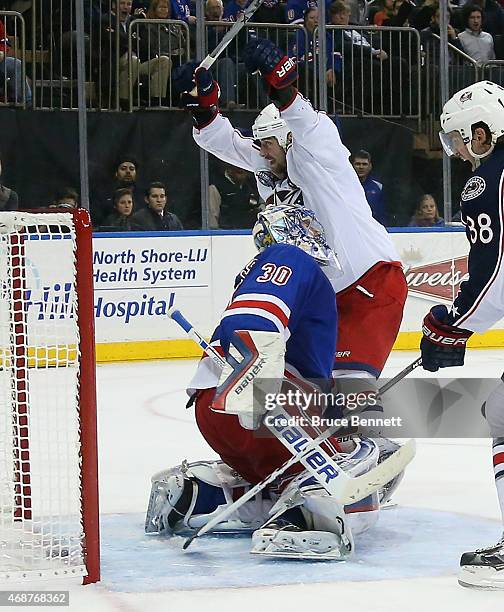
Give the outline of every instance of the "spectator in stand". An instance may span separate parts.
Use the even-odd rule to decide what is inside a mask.
[[[350,156],[350,161],[363,187],[367,201],[371,209],[373,217],[385,227],[387,224],[387,215],[386,217],[383,195],[383,184],[374,178],[371,174],[373,168],[372,163],[372,159],[370,153],[364,150],[360,150]]]
[[[138,47],[140,59],[144,62],[163,56],[170,58],[172,83],[177,77],[177,73],[184,62],[186,51],[186,39],[183,28],[174,24],[151,23],[139,28],[140,40]],[[148,19],[165,20],[172,19],[170,0],[151,0],[149,7],[144,16]],[[177,96],[174,96],[173,88],[168,86],[167,99],[158,101],[160,105],[176,106],[178,102]]]
[[[264,0],[262,5],[257,10],[253,17],[253,21],[259,23],[285,23],[285,5],[283,4],[283,0]]]
[[[362,112],[372,110],[376,113],[387,113],[400,114],[408,105],[406,95],[409,91],[409,71],[403,60],[389,56],[385,50],[374,48],[363,32],[350,28],[327,32],[328,86],[335,87],[334,94],[337,100],[344,105]],[[347,3],[342,0],[335,0],[330,7],[331,25],[349,26],[350,9]]]
[[[439,7],[439,0],[426,0],[412,12],[409,19],[410,26],[415,28],[420,31],[427,28],[431,25],[434,14]]]
[[[302,19],[303,26],[305,31],[301,30],[296,30],[296,36],[289,48],[289,57],[297,57],[298,64],[303,63],[313,62],[314,58],[314,43],[313,38],[315,29],[318,25],[318,9],[313,7],[305,9]]]
[[[115,185],[114,189],[125,188],[131,188],[133,195],[133,202],[134,208],[139,208],[143,201],[143,192],[137,183],[138,177],[139,164],[135,157],[129,154],[125,154],[119,158],[116,165],[116,169],[114,177],[115,181]]]
[[[238,46],[238,54],[245,41],[246,33],[244,28],[238,35],[236,41],[230,44],[226,52],[222,54],[212,68],[215,77],[219,84],[220,90],[220,100],[219,107],[232,110],[238,107],[237,101],[238,97],[237,86],[236,81],[238,72],[238,78],[245,80],[245,76],[246,72],[238,57],[231,57]],[[206,0],[205,5],[205,20],[215,22],[226,22],[222,0]],[[229,28],[224,26],[207,26],[207,33],[208,49],[214,49],[215,48]]]
[[[225,8],[223,13],[222,20],[235,22],[241,13],[242,13],[249,3],[249,0],[229,0],[226,4]]]
[[[135,15],[141,15],[146,18],[146,14],[149,8],[149,0],[133,0],[132,7],[132,14]]]
[[[382,0],[382,9],[373,16],[373,25],[389,27],[409,27],[409,19],[415,9],[415,5],[409,0]],[[397,62],[399,58],[408,58],[408,62],[415,63],[417,39],[413,36],[392,31],[388,31],[383,38],[383,43],[384,49],[391,60]],[[410,69],[405,62],[401,69],[403,72],[402,78],[410,79]],[[400,68],[395,65],[394,70]]]
[[[362,54],[365,59],[376,59],[384,61],[388,59],[386,52],[380,49],[373,48],[363,33],[350,28],[347,30],[343,30],[343,36],[335,36],[333,51],[339,52],[343,56],[346,50],[352,55],[359,56]],[[335,0],[330,7],[330,25],[349,26],[350,9],[347,3],[342,0]]]
[[[18,195],[15,191],[5,186],[1,181],[2,167],[2,163],[0,158],[0,211],[13,211],[18,210],[18,203],[19,205]]]
[[[286,7],[286,17],[287,23],[296,24],[303,24],[305,14],[311,9],[317,9],[317,0],[287,0]]]
[[[495,0],[472,0],[471,4],[478,6],[482,9],[483,18],[482,29],[493,36],[504,34],[504,8]]]
[[[49,209],[58,209],[73,210],[79,208],[79,200],[77,191],[70,187],[66,187],[57,191],[52,201],[48,206]],[[53,233],[70,233],[70,228],[68,227],[57,225],[51,225],[47,226],[41,226],[38,231]]]
[[[50,40],[45,44],[53,45],[58,51],[50,55],[53,69],[58,75],[73,79],[77,78],[77,38],[75,9],[72,2],[51,3],[51,27],[47,28],[45,17],[41,19],[37,17],[40,22],[39,27],[49,30]],[[99,32],[98,28],[103,8],[101,0],[88,0],[83,4],[84,44],[86,67],[89,73],[90,68],[91,42]]]
[[[296,30],[294,38],[289,46],[289,57],[295,57],[297,61],[299,76],[298,83],[298,87],[303,95],[308,96],[309,92],[305,91],[306,79],[306,72],[308,72],[308,89],[313,81],[314,61],[314,31],[318,24],[318,8],[307,8],[304,13],[303,20],[304,30]],[[327,65],[327,81],[331,85],[334,79],[334,72],[332,69],[332,60],[328,60]]]
[[[75,209],[79,207],[79,197],[77,192],[74,188],[70,187],[64,187],[56,192],[52,202],[49,206],[49,208],[58,208]]]
[[[196,17],[190,13],[190,8],[188,0],[171,0],[171,12],[173,16],[172,18],[186,22],[188,25],[193,26],[196,24]]]
[[[126,188],[131,189],[133,196],[133,211],[138,210],[143,206],[144,196],[144,190],[138,185],[138,179],[139,163],[133,155],[128,154],[124,154],[117,159],[113,169],[112,177],[91,196],[91,216],[95,227],[101,226],[105,217],[109,215],[113,210],[113,198],[112,194],[118,189]]]
[[[424,50],[425,50],[433,38],[433,34],[440,36],[440,10],[438,5],[432,13],[432,15],[429,26],[421,30],[420,34],[421,44]],[[458,48],[462,48],[458,40],[456,31],[450,23],[448,23],[447,31],[448,33],[448,42]],[[437,51],[437,57],[439,57],[439,44],[436,45]]]
[[[145,207],[134,214],[131,220],[131,229],[135,231],[165,231],[183,230],[183,226],[176,215],[168,211],[166,192],[164,184],[159,182],[154,182],[150,184],[145,193]]]
[[[369,25],[368,13],[369,11],[369,2],[366,0],[348,0],[350,11],[350,23],[364,26]],[[330,2],[325,13],[329,15],[329,10]]]
[[[303,23],[306,13],[310,9],[317,9],[318,5],[316,0],[287,0],[286,11],[287,19],[287,23]],[[325,0],[326,6],[326,13],[327,21],[329,21],[329,8],[330,10],[332,0]],[[360,4],[360,0],[356,0],[351,2],[351,9]],[[352,13],[352,18],[349,20],[353,23],[360,23],[359,17],[354,22],[353,15],[353,10]],[[366,25],[364,22],[362,25]]]
[[[407,23],[414,6],[409,0],[383,0],[381,10],[374,14],[373,19],[373,25],[380,26],[386,26],[403,27]]]
[[[487,32],[482,31],[482,19],[483,15],[482,10],[478,5],[471,4],[465,6],[463,10],[465,30],[459,34],[458,39],[464,52],[480,64],[490,60],[495,59],[495,53],[492,35]]]
[[[129,188],[122,188],[116,190],[113,195],[113,211],[103,222],[100,228],[100,231],[129,231],[131,228],[131,222],[133,210],[133,191]]]
[[[31,90],[27,80],[25,83],[25,98],[23,95],[23,90],[22,63],[20,59],[10,56],[11,50],[3,21],[0,18],[0,101],[3,100],[9,103],[13,103],[22,104],[25,100],[26,104],[31,104],[32,96]]]
[[[439,214],[438,208],[435,200],[433,196],[429,194],[424,194],[420,199],[414,214],[408,225],[410,227],[437,227],[444,226],[445,223],[443,218]]]
[[[147,54],[149,59],[156,55],[165,55],[170,57],[174,65],[180,65],[185,52],[185,48],[186,42],[183,30],[175,25],[150,24],[141,45],[145,45],[149,39],[152,39],[150,52]],[[171,7],[170,0],[151,0],[146,16],[147,19],[167,20],[172,19]]]
[[[113,91],[115,83],[112,75],[115,75],[115,67],[118,61],[119,67],[119,95],[121,108],[129,111],[129,71],[128,48],[128,28],[133,17],[131,16],[132,0],[111,0],[111,10],[109,14],[102,17],[101,23],[102,27],[102,37],[101,46],[97,45],[96,53],[100,53],[99,60],[104,67],[105,74],[109,73],[111,67],[111,84]],[[152,106],[163,105],[166,94],[168,80],[171,69],[170,57],[162,56],[143,62],[133,53],[131,64],[133,86],[137,82],[139,75],[148,75],[150,82],[150,93]],[[119,40],[119,56],[116,58],[116,39],[117,35]],[[117,23],[116,9],[119,17],[119,31],[116,33]],[[135,40],[132,47],[135,51]]]
[[[259,198],[256,188],[255,181],[251,173],[227,163],[223,172],[216,175],[214,181],[209,186],[209,226],[213,229],[248,229],[252,227],[257,219],[257,214],[259,210]]]

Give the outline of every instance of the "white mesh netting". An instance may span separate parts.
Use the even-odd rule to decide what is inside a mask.
[[[66,213],[34,214],[5,212],[0,214],[0,580],[85,574],[81,506],[79,414],[79,331],[77,323],[75,232],[72,215]]]

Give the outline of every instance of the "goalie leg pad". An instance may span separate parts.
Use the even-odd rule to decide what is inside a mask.
[[[169,534],[187,534],[205,524],[224,507],[232,503],[234,493],[239,495],[248,489],[250,485],[222,461],[202,461],[191,463],[184,462],[179,466],[155,474],[151,479],[152,483],[145,525],[145,533]],[[245,504],[232,516],[220,525],[217,531],[251,531],[263,523],[273,503],[267,491]]]
[[[353,537],[345,515],[344,508],[310,477],[304,472],[288,485],[272,511],[276,511],[267,524],[253,533],[251,553],[283,558],[343,560],[353,553]]]
[[[270,511],[271,517],[266,525],[254,532],[251,553],[285,558],[343,560],[353,554],[354,546],[353,536],[366,530],[376,523],[379,511],[378,493],[374,494],[368,498],[350,506],[343,507],[336,499],[328,494],[314,479],[303,472],[290,483]],[[357,440],[355,449],[337,462],[355,477],[376,466],[379,452],[376,443],[371,440]]]

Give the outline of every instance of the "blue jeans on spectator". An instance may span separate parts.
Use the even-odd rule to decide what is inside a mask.
[[[22,71],[22,61],[16,58],[7,56],[0,64],[0,91],[5,89],[8,101],[10,102],[23,103]],[[26,102],[27,104],[31,103],[32,97],[31,89],[26,81]]]

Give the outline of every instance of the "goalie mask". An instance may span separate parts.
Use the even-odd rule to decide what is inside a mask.
[[[490,81],[482,81],[474,84],[458,92],[444,105],[442,114],[440,118],[442,130],[439,135],[443,148],[448,156],[454,156],[466,159],[468,155],[464,155],[465,148],[474,161],[472,166],[477,166],[480,160],[491,153],[498,138],[504,135],[504,88]],[[481,122],[486,125],[491,135],[491,145],[488,151],[482,154],[475,153],[472,148],[472,126]]]
[[[299,248],[312,257],[322,266],[331,266],[339,270],[341,269],[336,255],[327,243],[322,225],[318,221],[312,211],[301,206],[271,205],[266,207],[264,211],[260,212],[253,230],[253,237],[257,250],[262,251],[273,244],[289,244]]]

